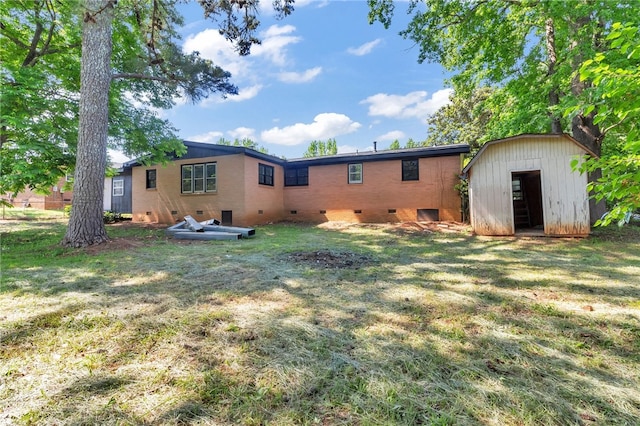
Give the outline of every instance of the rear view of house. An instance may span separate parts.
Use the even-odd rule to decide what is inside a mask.
[[[290,220],[316,223],[333,220],[356,222],[392,222],[418,220],[461,220],[461,200],[454,187],[458,181],[461,168],[462,155],[469,152],[469,145],[455,145],[398,150],[378,151],[291,160],[286,160],[243,147],[187,142],[187,153],[182,157],[173,159],[169,164],[148,167],[134,162],[124,167],[130,169],[131,183],[130,192],[133,220],[172,224],[188,214],[199,220],[217,218],[227,225],[247,226],[283,220]],[[124,186],[121,197],[128,196]],[[126,180],[127,173],[123,172],[122,179]]]
[[[572,160],[588,155],[595,155],[570,136],[557,134],[536,135],[526,134],[486,143],[483,147],[464,169],[463,173],[468,174],[471,222],[474,232],[480,235],[513,235],[518,229],[538,229],[549,235],[561,235],[582,236],[590,233],[589,197],[587,191],[587,176],[571,169]]]

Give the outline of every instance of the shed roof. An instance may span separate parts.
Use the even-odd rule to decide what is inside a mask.
[[[488,147],[497,144],[510,142],[530,137],[546,139],[563,139],[575,144],[582,149],[588,154],[592,156],[597,157],[595,153],[568,134],[521,134],[518,135],[496,140],[490,141],[484,144],[482,147],[471,160],[462,170],[463,175],[467,173],[478,159]]]

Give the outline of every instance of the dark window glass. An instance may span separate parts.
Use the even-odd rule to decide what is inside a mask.
[[[291,168],[285,170],[285,186],[304,186],[308,185],[308,167],[301,167],[299,168]]]
[[[206,166],[206,173],[205,177],[206,181],[206,192],[215,192],[217,189],[217,163],[207,163]]]
[[[146,188],[149,189],[155,189],[156,187],[156,169],[151,169],[146,171]]]
[[[274,167],[267,165],[263,164],[259,164],[259,184],[272,186],[274,185],[273,181],[274,173]]]
[[[193,182],[192,178],[193,174],[193,165],[182,165],[182,193],[189,193],[193,192]]]
[[[419,165],[418,167],[419,161],[416,159],[412,160],[402,160],[402,181],[408,181],[419,180]]]

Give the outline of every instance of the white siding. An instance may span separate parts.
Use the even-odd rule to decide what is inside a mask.
[[[519,172],[539,170],[541,178],[544,225],[544,233],[552,235],[585,235],[590,231],[589,220],[588,195],[586,190],[587,176],[572,171],[570,164],[575,157],[584,155],[585,151],[566,137],[539,137],[527,135],[488,145],[471,167],[469,175],[469,184],[471,220],[475,233],[482,235],[512,235],[514,231],[511,185],[511,172]]]
[[[104,190],[103,205],[103,209],[104,211],[108,211],[112,209],[111,203],[112,199],[112,178],[107,176],[104,180]]]

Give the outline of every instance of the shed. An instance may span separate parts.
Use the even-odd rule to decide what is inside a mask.
[[[462,171],[468,177],[471,226],[477,235],[513,235],[520,230],[537,230],[551,236],[584,236],[590,233],[589,198],[587,188],[587,176],[571,169],[571,161],[578,158],[581,162],[585,155],[596,155],[567,134],[524,134],[486,143]]]

